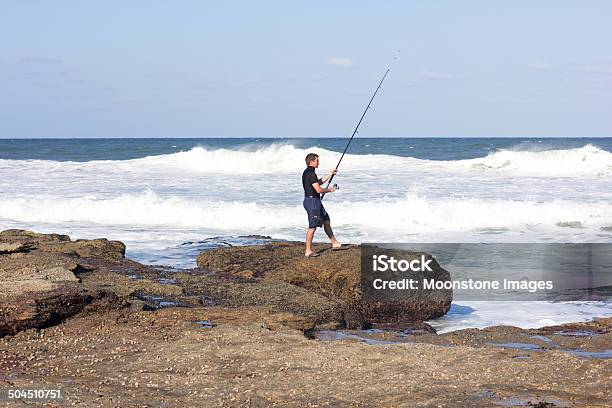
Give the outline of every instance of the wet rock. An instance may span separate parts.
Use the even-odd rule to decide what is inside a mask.
[[[0,336],[13,335],[23,330],[34,328],[38,329],[52,326],[79,313],[87,306],[96,301],[105,300],[106,304],[117,304],[117,298],[112,293],[104,291],[94,291],[70,286],[66,286],[49,291],[2,298],[0,305]]]
[[[342,302],[328,298],[322,295],[282,281],[250,280],[230,276],[228,277],[197,273],[176,273],[176,277],[186,289],[186,294],[194,296],[200,305],[209,306],[219,306],[236,308],[251,307],[264,307],[279,313],[289,313],[310,321],[310,325],[328,325],[332,327],[341,327],[360,328],[365,327],[367,323],[361,314],[357,311],[348,307]]]
[[[587,336],[592,336],[612,332],[612,318],[597,318],[588,322],[567,323],[553,326],[547,326],[537,330],[544,334],[552,334],[578,337]]]
[[[272,238],[271,236],[256,234],[251,234],[249,235],[242,235],[238,237],[241,238],[245,238],[258,239],[267,240],[271,240]]]
[[[583,226],[581,222],[577,221],[569,221],[567,222],[557,222],[555,225],[559,227],[566,228],[574,228],[579,229],[583,228]]]
[[[341,251],[331,251],[328,246],[316,245],[314,249],[319,252],[319,256],[314,258],[304,258],[303,254],[304,248],[302,243],[288,242],[280,242],[263,245],[238,247],[225,247],[204,251],[197,257],[198,266],[215,272],[269,282],[282,281],[322,295],[329,299],[341,302],[357,313],[374,322],[396,322],[421,321],[442,316],[449,310],[452,298],[452,291],[445,291],[425,294],[421,293],[417,297],[390,302],[367,302],[361,299],[360,280],[360,247],[355,245],[346,246]],[[449,279],[450,275],[437,264],[429,277],[442,280]],[[412,252],[415,256],[421,253]]]
[[[412,322],[408,323],[382,323],[374,324],[373,328],[381,330],[390,331],[395,331],[403,334],[410,335],[414,335],[435,334],[436,330],[430,325],[424,322]]]

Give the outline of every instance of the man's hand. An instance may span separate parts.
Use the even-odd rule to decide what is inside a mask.
[[[335,168],[334,170],[330,170],[329,174],[328,174],[323,178],[324,182],[326,182],[332,178],[333,176],[337,174],[337,170]]]
[[[325,176],[321,179],[321,184],[327,182],[332,176],[337,174],[337,170],[333,169],[335,170],[331,170],[329,174]]]
[[[331,192],[335,192],[337,189],[338,188],[334,185],[332,186],[328,189],[330,193]]]

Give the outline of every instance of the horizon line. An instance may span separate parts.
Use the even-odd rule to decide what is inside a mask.
[[[0,137],[0,140],[82,140],[137,139],[175,139],[179,140],[194,139],[347,139],[349,136],[150,136],[112,137],[93,137],[85,136],[83,137]],[[551,135],[543,136],[520,136],[500,135],[498,136],[355,136],[355,139],[453,139],[486,139],[501,138],[543,139],[562,138],[571,139],[594,138],[612,138],[612,135],[573,136],[555,136]]]

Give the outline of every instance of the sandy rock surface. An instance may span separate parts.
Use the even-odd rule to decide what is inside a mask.
[[[63,403],[49,406],[154,407],[217,407],[272,406],[295,407],[413,407],[417,406],[468,407],[521,406],[578,406],[605,407],[611,405],[609,360],[582,358],[557,349],[528,352],[489,346],[479,340],[477,332],[441,336],[437,341],[456,344],[451,346],[430,343],[424,338],[418,342],[373,345],[355,340],[329,341],[311,340],[285,322],[294,316],[278,314],[261,308],[229,309],[212,307],[208,308],[171,308],[150,312],[123,310],[72,318],[61,325],[37,331],[29,330],[0,340],[1,385],[15,387],[61,388],[67,397]],[[484,339],[511,342],[520,330],[510,335],[503,329],[492,328],[483,333]],[[612,337],[607,333],[598,335],[609,344]]]
[[[309,406],[328,407],[416,407],[575,406],[606,407],[612,405],[610,352],[612,341],[612,318],[530,330],[504,326],[463,330],[441,335],[429,332],[427,324],[399,325],[374,324],[374,329],[362,330],[372,325],[338,282],[355,279],[345,268],[327,270],[316,291],[300,258],[293,274],[282,257],[273,272],[253,263],[247,271],[236,256],[231,272],[219,256],[204,268],[177,271],[169,268],[144,265],[125,258],[125,245],[104,239],[71,241],[68,236],[11,230],[0,234],[0,389],[62,389],[65,397],[62,402],[0,401],[8,406],[180,407],[220,406],[225,407]],[[342,253],[344,265],[353,265],[355,248]]]

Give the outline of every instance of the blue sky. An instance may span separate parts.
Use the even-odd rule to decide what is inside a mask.
[[[392,69],[359,134],[363,136],[612,136],[612,24],[612,1],[542,1],[384,1],[286,2],[128,1],[0,1],[0,90],[0,137],[129,137],[348,136],[387,66]],[[399,48],[399,58],[392,62]]]

